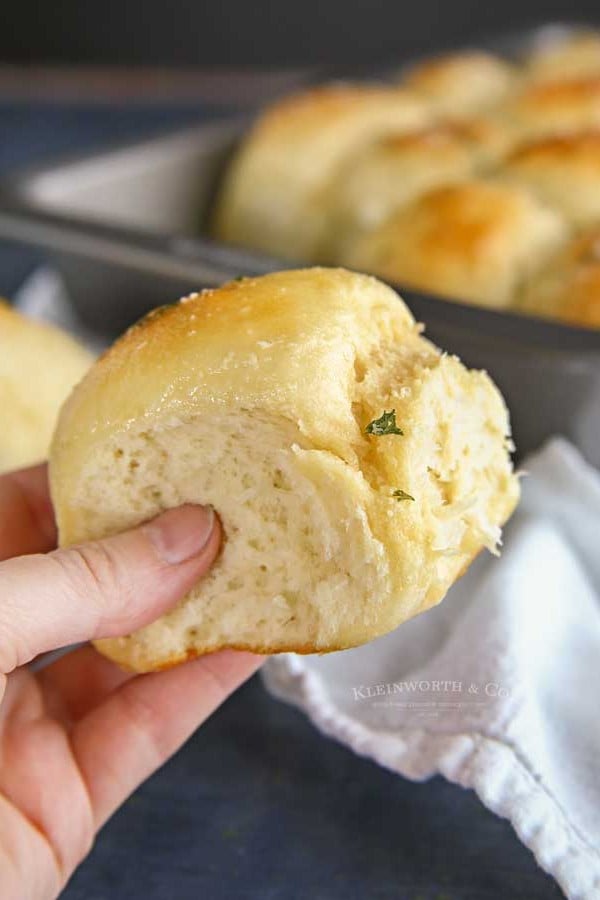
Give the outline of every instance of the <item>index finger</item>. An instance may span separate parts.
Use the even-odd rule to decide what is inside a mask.
[[[0,476],[0,561],[17,556],[48,551],[54,549],[57,539],[55,519],[49,492],[47,468],[46,463]]]

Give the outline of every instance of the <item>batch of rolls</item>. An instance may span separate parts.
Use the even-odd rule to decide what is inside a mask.
[[[327,84],[286,98],[267,109],[255,123],[226,172],[212,227],[217,238],[293,261],[334,264],[377,274],[402,286],[499,310],[520,311],[590,328],[600,328],[600,32],[582,31],[532,49],[518,64],[484,52],[471,51],[428,60],[403,73],[396,83]]]

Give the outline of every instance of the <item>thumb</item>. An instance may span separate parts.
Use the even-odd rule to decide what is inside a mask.
[[[221,536],[218,520],[211,508],[187,505],[163,513],[151,521],[119,535],[42,555],[31,555],[10,559],[0,564],[0,672],[6,674],[41,653],[80,641],[125,634],[157,618],[180,599],[208,571],[218,552]]]

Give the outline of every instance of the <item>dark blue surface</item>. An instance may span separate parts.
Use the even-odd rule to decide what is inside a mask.
[[[142,139],[166,132],[170,129],[190,125],[224,113],[217,109],[204,106],[180,105],[167,108],[150,105],[130,106],[112,106],[100,104],[95,106],[6,103],[0,103],[0,174],[10,180],[10,172],[68,155],[94,150],[123,141]],[[0,296],[11,296],[29,272],[42,261],[42,257],[32,249],[20,248],[0,241]]]
[[[536,866],[530,853],[517,841],[508,823],[486,812],[472,792],[463,791],[438,778],[423,784],[410,783],[318,735],[298,712],[268,697],[257,677],[234,696],[165,768],[148,782],[104,829],[92,854],[73,879],[64,897],[70,900],[177,900],[255,898],[262,900],[454,900],[538,900],[562,897],[560,891]]]
[[[300,900],[521,900],[554,900],[563,896],[552,880],[538,869],[530,853],[519,843],[510,826],[487,811],[473,795],[438,778],[416,785],[382,769],[318,735],[301,714],[269,697],[256,677],[221,708],[174,759],[140,789],[101,832],[94,849],[64,892],[65,900]],[[36,107],[0,106],[0,169],[32,163],[58,153],[73,152],[124,137],[141,136],[168,126],[197,120],[205,111],[196,109]],[[0,293],[10,294],[39,257],[27,250],[17,251],[0,243]]]

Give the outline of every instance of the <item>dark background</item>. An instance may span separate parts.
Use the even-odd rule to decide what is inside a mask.
[[[475,39],[479,36],[550,20],[600,19],[599,0],[533,0],[498,2],[491,0],[288,0],[116,0],[56,0],[52,3],[41,3],[37,0],[4,1],[0,34],[0,60],[11,61],[213,65],[248,65],[373,62],[397,58],[403,54]]]

